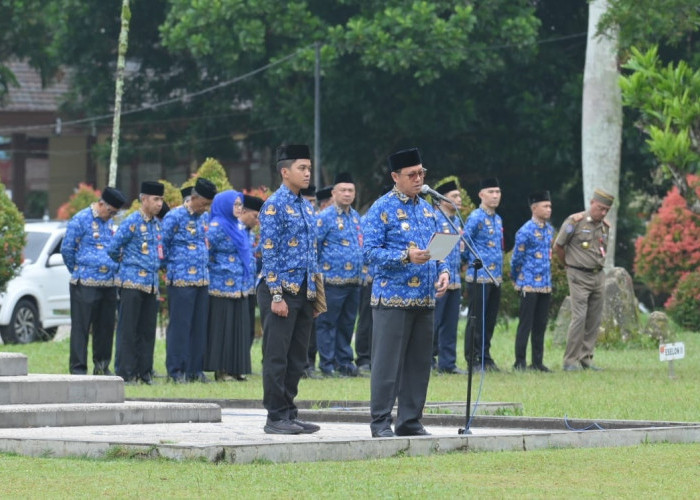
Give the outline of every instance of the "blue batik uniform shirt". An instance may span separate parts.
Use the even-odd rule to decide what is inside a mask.
[[[434,210],[427,202],[418,196],[412,199],[395,188],[380,198],[371,206],[365,217],[364,228],[364,256],[373,274],[372,292],[370,302],[372,306],[380,306],[396,308],[435,308],[435,284],[439,273],[448,271],[445,263],[432,260],[420,265],[407,262],[403,259],[407,250],[413,248],[426,249],[433,234],[438,230]]]
[[[267,199],[261,209],[259,217],[260,225],[260,247],[262,254],[262,275],[272,295],[282,294],[283,290],[294,295],[298,294],[305,280],[307,287],[307,298],[315,301],[316,293],[315,277],[318,270],[317,260],[316,219],[312,205],[300,195],[296,195],[287,186],[283,185]]]
[[[318,215],[317,224],[319,262],[325,283],[338,286],[349,285],[360,285],[362,281],[362,267],[363,263],[362,244],[362,230],[360,224],[360,215],[351,207],[344,211],[335,204],[331,204]]]
[[[450,273],[450,278],[448,290],[461,290],[461,279],[460,275],[461,267],[460,244],[458,242],[445,259],[446,264]],[[455,231],[448,221],[447,217],[436,208],[435,213],[439,232],[451,234],[461,234]],[[460,233],[461,231],[461,224],[457,214],[449,218]]]
[[[163,237],[166,259],[166,284],[174,287],[205,286],[209,284],[208,264],[209,258],[206,238],[208,229],[209,213],[195,214],[183,205],[168,212],[163,221]]]
[[[464,226],[464,235],[479,254],[484,267],[478,270],[477,277],[477,283],[488,283],[493,282],[484,268],[488,269],[498,283],[502,283],[502,259],[503,231],[501,218],[497,213],[490,214],[481,207],[471,212]],[[462,259],[469,264],[475,259],[468,249],[462,253]],[[465,274],[465,281],[473,283],[473,270],[469,266]]]
[[[114,234],[114,226],[111,219],[105,221],[99,218],[96,210],[92,205],[75,214],[68,224],[65,236],[61,246],[61,252],[64,262],[71,274],[70,283],[96,287],[109,287],[114,286],[114,275],[118,266],[110,257],[107,252],[108,246]]]
[[[540,223],[532,218],[518,230],[515,237],[515,244],[511,259],[511,275],[516,290],[526,292],[551,293],[551,252],[554,229],[548,222]]]
[[[114,261],[119,262],[119,266],[115,279],[115,284],[124,288],[134,289],[154,294],[158,293],[158,271],[162,264],[163,254],[161,225],[156,218],[147,216],[139,209],[121,222],[108,248],[108,253]]]
[[[218,222],[214,221],[210,224],[208,233],[209,249],[209,275],[210,281],[208,291],[209,295],[220,297],[237,298],[247,296],[250,290],[249,284],[244,278],[244,266],[250,267],[250,263],[243,262],[240,256],[232,238],[219,226]]]

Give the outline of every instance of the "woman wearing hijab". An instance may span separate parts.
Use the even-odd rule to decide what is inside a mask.
[[[239,227],[238,217],[242,207],[243,193],[231,190],[227,190],[216,195],[211,206],[211,220],[208,233],[209,249],[209,272],[210,276],[209,293],[209,317],[208,340],[205,361],[205,370],[214,371],[216,380],[228,381],[233,380],[246,380],[246,374],[251,373],[251,362],[249,346],[249,337],[248,290],[246,284],[249,280],[251,253],[250,241],[245,231]]]

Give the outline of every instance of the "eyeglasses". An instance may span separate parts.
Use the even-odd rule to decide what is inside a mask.
[[[418,178],[425,178],[426,172],[427,174],[427,169],[423,168],[420,170],[405,174],[410,180],[415,180]]]

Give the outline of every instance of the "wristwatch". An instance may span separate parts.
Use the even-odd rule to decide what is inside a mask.
[[[410,262],[409,250],[403,250],[401,254],[400,262],[406,264]]]
[[[272,302],[278,303],[282,301],[282,295],[280,294],[276,294],[272,296]]]

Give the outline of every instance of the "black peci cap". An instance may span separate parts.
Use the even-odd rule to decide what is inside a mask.
[[[456,190],[460,189],[459,188],[454,180],[451,180],[439,186],[435,189],[438,193],[443,194],[443,195],[449,192]]]
[[[354,182],[352,176],[349,172],[341,172],[343,173],[338,173],[335,178],[333,183],[334,185],[340,183],[349,183],[354,184]]]
[[[183,200],[189,196],[191,196],[192,190],[193,190],[193,186],[188,186],[180,189],[181,197],[182,195]]]
[[[144,181],[141,185],[141,189],[140,193],[143,194],[159,196],[163,196],[164,192],[164,186],[162,183],[154,181]]]
[[[551,201],[550,191],[546,190],[545,191],[541,191],[530,193],[528,196],[528,204],[531,205],[538,202],[547,201]]]
[[[500,187],[498,179],[496,177],[492,177],[490,178],[486,178],[481,180],[480,185],[480,189],[496,188]]]
[[[317,191],[316,196],[317,201],[320,202],[331,198],[332,194],[332,186],[327,186]]]
[[[203,178],[198,178],[192,191],[195,192],[199,195],[209,200],[213,200],[214,196],[216,195],[217,189],[214,183],[207,179]]]
[[[407,149],[398,151],[389,156],[388,160],[390,171],[396,171],[406,167],[416,166],[422,164],[421,156],[419,150],[416,148]]]
[[[244,194],[243,199],[243,207],[247,209],[259,212],[263,205],[264,201],[260,198],[255,196]]]
[[[108,204],[116,209],[120,209],[125,203],[125,198],[123,194],[118,190],[114,188],[110,187],[106,187],[102,192],[101,196],[102,200]]]
[[[288,145],[281,146],[277,148],[277,161],[303,159],[311,159],[309,147],[307,145],[292,144]]]

